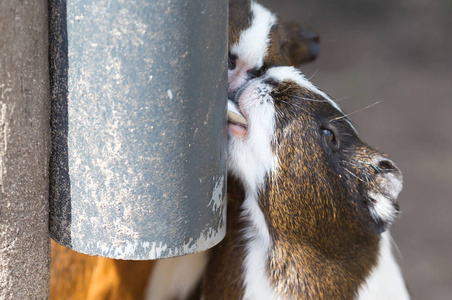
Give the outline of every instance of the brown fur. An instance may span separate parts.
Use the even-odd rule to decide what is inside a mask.
[[[244,250],[241,246],[245,242],[239,233],[240,228],[243,228],[243,223],[238,216],[240,215],[240,207],[244,198],[244,192],[239,182],[235,178],[228,176],[227,197],[228,201],[227,214],[227,234],[223,241],[217,246],[210,250],[211,260],[215,262],[209,264],[205,272],[204,279],[201,289],[205,299],[240,299],[244,296],[242,288],[243,282],[241,266],[238,262],[244,260]]]
[[[240,37],[240,34],[251,25],[252,17],[253,17],[250,10],[250,0],[229,0],[229,21],[228,36],[229,48],[234,44],[238,42]]]
[[[299,67],[304,64],[314,60],[317,56],[320,48],[318,35],[304,28],[297,23],[284,21],[278,21],[278,24],[274,25],[270,34],[270,43],[268,53],[264,60],[264,69],[273,66],[292,66]]]
[[[278,65],[294,66],[298,67],[305,63],[312,61],[317,57],[319,48],[319,39],[318,35],[306,29],[300,25],[294,22],[283,21],[278,20],[277,24],[274,25],[270,34],[270,43],[267,56],[264,59],[263,69],[273,66]],[[238,42],[241,34],[245,29],[249,28],[252,22],[253,16],[250,10],[250,0],[230,0],[229,5],[229,48]]]
[[[117,260],[106,258],[81,254],[60,245],[52,240],[50,295],[50,299],[55,300],[115,300],[128,300],[143,299],[148,280],[154,265],[156,261],[135,261]]]
[[[288,144],[281,160],[281,170],[278,177],[278,193],[268,187],[263,193],[262,208],[268,222],[274,246],[269,269],[273,283],[279,292],[289,296],[301,299],[352,299],[355,292],[376,262],[379,238],[368,230],[356,216],[359,212],[351,200],[349,205],[333,200],[338,195],[344,195],[341,200],[346,204],[349,187],[343,185],[340,179],[330,175],[331,169],[317,162],[324,161],[323,150],[314,143],[309,143],[309,136],[302,139],[293,141],[287,140]],[[303,182],[290,179],[295,177],[303,178]],[[305,127],[306,121],[296,125]],[[326,183],[322,178],[332,180]],[[354,178],[347,178],[354,183]]]
[[[379,250],[379,233],[387,227],[372,219],[368,207],[372,201],[366,197],[367,192],[379,190],[385,179],[380,175],[387,172],[400,173],[385,156],[359,139],[346,118],[321,96],[291,82],[277,84],[272,93],[277,113],[276,124],[276,144],[272,147],[278,147],[280,166],[276,177],[269,176],[258,200],[268,226],[272,242],[267,265],[268,275],[277,293],[291,299],[353,299],[358,289],[377,262]],[[237,217],[245,195],[241,191],[228,198],[228,231],[225,239],[213,252],[203,284],[209,291],[204,299],[239,299],[244,292],[242,276],[239,272],[243,264],[245,241],[242,236],[246,224]],[[332,127],[338,135],[334,145],[321,135],[322,127]],[[227,189],[240,188],[239,183],[231,181],[232,185]],[[219,290],[215,291],[211,288],[219,286]]]

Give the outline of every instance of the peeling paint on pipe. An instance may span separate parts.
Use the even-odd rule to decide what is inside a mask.
[[[170,257],[206,250],[219,242],[225,235],[226,159],[227,39],[227,1],[185,1],[179,0],[157,1],[81,1],[51,0],[50,5],[50,41],[52,108],[51,122],[53,143],[50,167],[50,229],[52,237],[59,243],[82,253],[120,259],[154,259]]]

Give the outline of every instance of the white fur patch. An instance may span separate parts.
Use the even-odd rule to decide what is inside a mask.
[[[391,242],[392,240],[389,232],[385,232],[381,235],[380,248],[380,254],[377,266],[375,268],[371,273],[364,284],[360,287],[356,298],[359,300],[370,300],[393,299],[401,300],[410,299],[402,274],[392,252]]]
[[[244,184],[246,190],[256,194],[258,190],[264,182],[264,177],[275,169],[275,156],[271,148],[271,145],[274,138],[275,114],[274,106],[271,98],[269,95],[269,89],[268,85],[262,84],[257,80],[253,80],[245,89],[240,96],[239,103],[240,111],[247,120],[248,124],[247,135],[245,138],[230,135],[228,154],[228,171],[240,178]]]
[[[254,69],[259,69],[263,64],[264,57],[266,56],[269,42],[269,34],[272,27],[278,19],[267,9],[261,5],[251,0],[251,12],[253,16],[251,26],[242,32],[238,41],[239,42],[231,46],[230,53],[237,56],[236,65],[235,70],[228,70],[228,91],[234,91],[243,85],[248,79],[247,71]]]
[[[391,223],[395,219],[397,215],[397,211],[393,204],[391,200],[386,197],[382,194],[369,192],[369,197],[373,199],[375,202],[368,206],[372,217],[376,221],[380,220]]]
[[[274,289],[271,284],[267,270],[271,241],[266,221],[258,203],[258,191],[263,186],[266,176],[273,173],[277,168],[276,156],[273,152],[271,145],[274,139],[275,113],[273,102],[269,95],[270,87],[257,79],[251,81],[244,89],[240,96],[239,101],[240,110],[248,122],[247,134],[245,138],[230,134],[228,157],[228,171],[240,178],[244,185],[246,193],[245,201],[242,206],[244,219],[248,222],[248,226],[245,230],[246,246],[246,253],[243,266],[244,274],[244,299],[272,299]]]
[[[376,221],[381,220],[388,223],[392,223],[397,216],[398,212],[394,205],[394,201],[396,200],[398,195],[402,189],[403,183],[403,178],[399,170],[376,175],[380,176],[379,185],[375,192],[369,192],[368,196],[376,201],[369,206],[370,212],[372,216]],[[374,161],[374,165],[378,165],[380,159],[376,159],[376,161]],[[391,162],[392,166],[395,163]]]
[[[257,195],[248,195],[242,207],[244,210],[243,216],[250,222],[248,227],[245,230],[245,237],[248,241],[246,247],[246,254],[243,267],[244,271],[244,289],[245,287],[244,299],[248,300],[261,299],[275,299],[274,288],[270,282],[269,275],[267,271],[271,242],[267,224],[258,204]]]
[[[276,80],[281,82],[285,80],[290,80],[314,93],[321,95],[326,100],[336,109],[340,112],[343,113],[339,106],[329,96],[319,89],[304,76],[298,69],[291,67],[287,67],[281,66],[283,67],[274,67],[269,69],[266,75],[268,77],[274,78]]]
[[[159,300],[182,299],[186,299],[196,286],[202,275],[208,260],[208,251],[203,251],[205,252],[196,253],[175,258],[163,259],[157,261],[148,285],[145,299],[152,300]]]

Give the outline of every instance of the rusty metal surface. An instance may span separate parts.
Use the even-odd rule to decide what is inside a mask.
[[[51,165],[51,233],[53,238],[60,243],[82,253],[122,259],[152,259],[176,256],[208,249],[220,241],[225,233],[225,175],[226,107],[227,1],[85,1],[51,1],[51,50],[53,151]]]

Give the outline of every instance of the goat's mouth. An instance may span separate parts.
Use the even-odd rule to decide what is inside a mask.
[[[231,133],[235,135],[243,136],[246,135],[247,131],[248,124],[247,121],[240,111],[236,104],[232,101],[228,100],[227,112],[228,122],[228,128]]]

